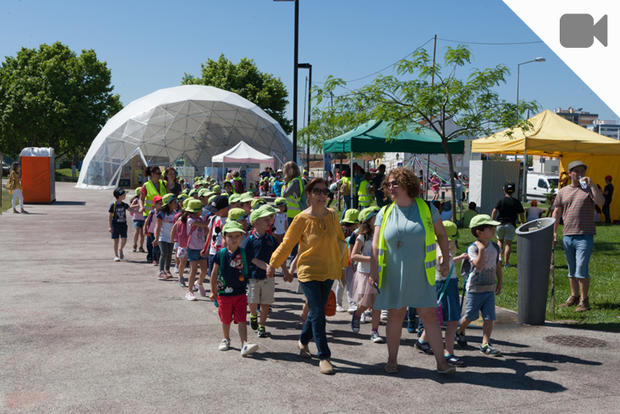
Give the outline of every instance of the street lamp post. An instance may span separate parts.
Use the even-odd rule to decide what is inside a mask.
[[[297,71],[298,65],[298,49],[299,27],[299,0],[273,0],[276,1],[294,1],[294,70],[293,93],[293,155],[292,160],[297,163],[297,115],[298,107],[297,109],[298,81]]]
[[[527,174],[528,170],[527,161],[527,134],[524,134],[523,170],[522,189],[522,198],[523,202],[527,202]],[[517,78],[516,95],[516,105],[518,121],[519,119],[520,121],[519,100],[520,70],[520,66],[523,65],[536,62],[545,62],[546,59],[542,57],[537,57],[537,58],[523,62],[518,64]]]
[[[312,77],[312,65],[309,63],[299,63],[297,67],[309,70],[309,74],[308,97],[308,108],[307,125],[309,126],[311,119],[311,99]],[[306,154],[306,170],[310,173],[310,138],[309,133],[307,137]]]

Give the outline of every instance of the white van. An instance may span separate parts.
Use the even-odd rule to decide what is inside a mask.
[[[528,173],[527,180],[527,200],[546,200],[545,194],[549,193],[552,189],[557,193],[558,184],[559,180],[558,176],[536,173]]]

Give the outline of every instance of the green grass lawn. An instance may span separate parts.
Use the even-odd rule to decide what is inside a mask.
[[[2,191],[2,200],[1,211],[4,212],[10,209],[11,209],[11,196],[9,192],[3,186]],[[3,179],[3,184],[4,186],[5,182]]]
[[[575,321],[577,326],[589,329],[595,329],[620,332],[620,265],[620,226],[602,226],[597,226],[597,233],[595,237],[593,253],[590,262],[591,285],[589,294],[591,310],[579,313],[574,311],[574,307],[566,308],[558,307],[571,295],[567,276],[568,270],[561,242],[555,246],[555,298],[556,306],[555,319],[552,317],[551,302],[551,274],[549,284],[549,296],[546,315],[547,320],[570,320]],[[496,305],[517,311],[518,296],[517,291],[517,267],[503,268],[503,287],[502,292],[496,299]],[[459,253],[465,250],[474,239],[469,229],[460,229],[459,234]],[[511,264],[516,265],[517,259],[518,243],[513,243],[513,253],[510,259]]]
[[[62,169],[56,169],[56,180],[59,181],[64,181],[77,182],[77,178],[79,177],[79,171],[76,170],[76,176],[75,180],[72,176],[72,172],[71,168],[64,168]]]

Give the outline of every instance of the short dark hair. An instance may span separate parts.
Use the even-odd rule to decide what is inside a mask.
[[[472,210],[475,210],[477,207],[476,203],[472,201],[472,202],[469,203],[468,208]]]

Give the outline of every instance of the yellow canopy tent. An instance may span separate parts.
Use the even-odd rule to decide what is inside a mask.
[[[528,120],[533,125],[526,132],[519,128],[503,130],[487,137],[472,141],[472,152],[483,153],[521,154],[557,157],[561,158],[561,170],[566,170],[568,163],[575,160],[581,160],[588,166],[587,173],[594,183],[604,188],[606,175],[610,175],[620,182],[620,141],[595,133],[557,115],[547,109]],[[610,207],[612,219],[620,219],[620,195],[617,191]]]

